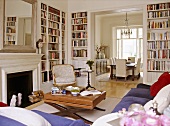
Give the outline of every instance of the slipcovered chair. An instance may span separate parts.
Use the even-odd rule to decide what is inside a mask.
[[[131,62],[131,63],[135,63],[135,57],[128,57],[128,60],[132,61]]]
[[[140,76],[140,70],[141,62],[141,58],[138,58],[137,63],[134,70],[134,76],[137,77],[137,80]],[[130,70],[129,75],[132,75],[132,70]]]
[[[53,71],[52,69],[53,75],[53,85],[56,86],[60,87],[60,88],[68,86],[75,85],[76,83],[76,79],[75,75],[74,68],[71,64],[58,64],[54,66],[53,67]]]
[[[126,65],[126,59],[116,59],[116,79],[117,81],[117,77],[124,77],[125,78],[125,82],[129,74],[129,70]]]
[[[110,72],[111,70],[111,66],[110,65],[116,64],[115,61],[115,59],[114,58],[111,58],[107,59],[107,70],[108,68]],[[113,70],[113,74],[115,77],[116,72],[116,68],[114,68]]]

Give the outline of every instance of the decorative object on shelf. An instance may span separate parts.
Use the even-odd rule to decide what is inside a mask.
[[[122,31],[121,29],[121,34],[124,35],[128,36],[133,33],[132,32],[132,31],[129,27],[129,21],[128,23],[129,19],[127,19],[127,11],[126,13],[125,26],[125,27]]]
[[[91,70],[92,70],[92,66],[94,62],[93,60],[87,60],[86,65],[87,63],[90,69]]]
[[[105,52],[101,52],[104,51],[107,46],[105,46],[101,44],[101,46],[98,46],[97,44],[95,51],[96,49],[97,54],[96,59],[105,58]]]
[[[36,46],[38,49],[43,47],[43,43],[42,45],[43,40],[41,39],[40,39],[36,42]]]

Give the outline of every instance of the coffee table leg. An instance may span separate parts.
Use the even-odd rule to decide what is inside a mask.
[[[94,109],[102,111],[106,111],[106,110],[98,107],[94,107]]]
[[[52,113],[50,114],[55,114],[56,115],[66,117],[64,116],[69,117],[76,119],[82,119],[85,123],[90,124],[94,123],[90,121],[75,113],[78,112],[78,109],[76,112],[75,108],[74,111],[68,110],[70,109],[63,106],[53,103],[51,103],[45,102],[48,104],[52,106],[58,110],[60,111],[58,112]]]

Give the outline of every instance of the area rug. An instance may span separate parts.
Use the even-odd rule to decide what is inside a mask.
[[[115,106],[119,103],[121,99],[117,98],[113,98],[107,97],[107,98],[98,104],[97,107],[104,109],[105,109],[105,111],[95,110],[96,109],[92,110],[88,110],[76,113],[88,120],[93,122],[100,117],[107,114],[111,113]],[[41,105],[37,107],[33,108],[33,110],[39,110],[44,112],[51,113],[58,112],[58,110],[57,110],[53,107],[49,105],[44,103],[44,104]]]
[[[143,77],[141,74],[141,77],[139,79],[135,78],[133,82],[131,78],[128,78],[125,82],[125,79],[123,78],[118,78],[116,81],[116,78],[110,79],[110,73],[105,73],[107,74],[103,74],[96,77],[96,80],[100,82],[109,82],[122,83],[133,83],[131,84],[135,83],[134,84],[138,83],[142,83],[143,81]]]

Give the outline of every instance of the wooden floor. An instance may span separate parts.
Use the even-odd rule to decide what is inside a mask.
[[[141,74],[141,77],[138,79],[133,80],[135,81],[131,81],[131,79],[126,81],[119,80],[115,81],[117,80],[110,80],[109,77],[109,73],[105,74],[97,76],[96,75],[96,80],[95,85],[94,85],[96,89],[101,90],[105,90],[106,92],[106,96],[108,97],[112,97],[121,98],[132,88],[136,87],[137,84],[143,81],[143,74]],[[102,78],[108,78],[108,80],[100,82],[102,81],[99,80],[102,80]]]

